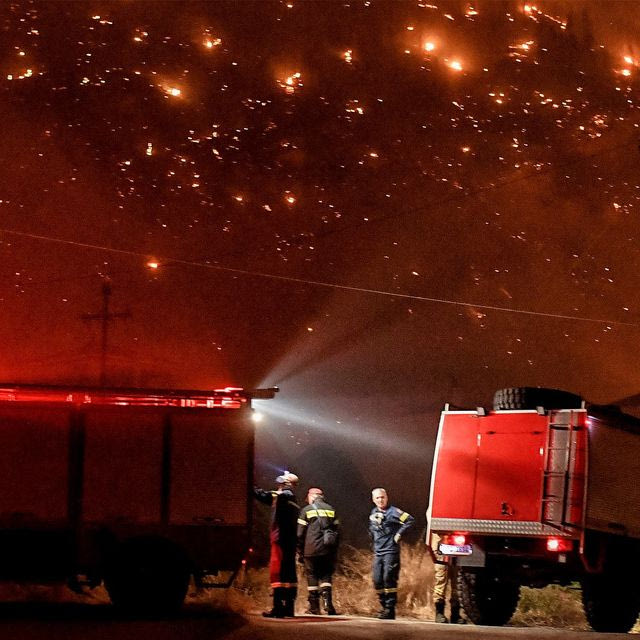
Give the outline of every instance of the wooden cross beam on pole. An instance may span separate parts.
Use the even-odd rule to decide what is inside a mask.
[[[97,320],[101,321],[101,349],[100,378],[99,383],[102,388],[106,387],[107,381],[107,367],[108,337],[109,325],[112,320],[130,318],[132,314],[128,311],[122,312],[110,312],[110,300],[112,293],[112,280],[108,277],[104,277],[102,284],[102,311],[98,313],[88,313],[81,316],[82,320],[91,321]]]

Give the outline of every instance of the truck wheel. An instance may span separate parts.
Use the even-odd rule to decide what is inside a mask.
[[[123,543],[111,558],[105,571],[104,582],[112,603],[121,610],[131,613],[150,614],[175,613],[182,605],[188,589],[190,573],[186,559],[178,547],[164,540],[158,539],[137,539]]]
[[[640,596],[637,585],[630,581],[628,577],[614,578],[605,574],[589,575],[582,579],[582,598],[586,617],[593,630],[598,632],[615,633],[628,633],[634,626],[640,613]]]
[[[506,580],[487,570],[480,570],[476,571],[460,568],[457,579],[457,586],[459,599],[467,616],[474,624],[483,625],[500,626],[506,624],[512,616],[516,608],[519,597],[519,584]]]
[[[578,409],[582,407],[582,398],[578,395],[563,390],[532,387],[518,387],[501,389],[495,392],[493,402],[494,410],[535,409],[542,406],[546,409]]]

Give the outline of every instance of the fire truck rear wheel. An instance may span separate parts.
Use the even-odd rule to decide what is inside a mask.
[[[473,570],[461,568],[458,574],[457,581],[458,597],[467,616],[474,624],[496,626],[502,626],[508,622],[516,609],[519,597],[519,584],[500,577],[496,574],[485,569]]]
[[[114,606],[126,612],[145,614],[171,613],[176,611],[182,606],[188,589],[190,574],[186,558],[179,548],[166,540],[150,538],[127,541],[121,545],[111,557],[104,578],[105,585]]]
[[[565,391],[557,389],[530,387],[503,388],[495,392],[493,403],[494,410],[528,410],[540,407],[547,409],[578,409],[582,407],[582,398],[578,395]]]
[[[582,579],[582,598],[586,617],[593,630],[598,632],[613,633],[628,633],[634,626],[640,613],[640,594],[634,578],[630,579],[629,575],[620,577],[615,577],[605,574],[599,575],[589,575]]]

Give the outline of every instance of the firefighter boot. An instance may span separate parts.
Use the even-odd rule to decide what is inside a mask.
[[[450,607],[450,622],[453,624],[466,624],[466,620],[460,614],[460,607],[459,603],[453,603]]]
[[[325,611],[328,616],[338,615],[334,607],[332,600],[332,587],[323,587],[321,595],[322,595],[322,603]]]
[[[295,587],[284,588],[284,594],[283,598],[284,604],[283,611],[284,609],[284,617],[295,617],[295,602],[297,595],[297,588]]]
[[[281,587],[273,587],[273,608],[269,611],[263,612],[262,616],[269,618],[281,618],[285,617],[285,612],[283,604],[284,593],[285,589]]]
[[[379,593],[378,595],[381,608],[380,612],[375,616],[379,619],[382,619],[386,611],[387,607],[387,594],[383,593]]]
[[[387,606],[383,612],[379,615],[379,619],[383,619],[394,620],[395,618],[395,607],[391,605],[387,605]]]
[[[320,615],[320,595],[317,590],[313,590],[308,592],[308,601],[309,605],[307,610],[304,612],[307,614],[316,615]]]
[[[445,600],[435,602],[435,623],[448,623],[448,621],[444,614],[445,604]]]

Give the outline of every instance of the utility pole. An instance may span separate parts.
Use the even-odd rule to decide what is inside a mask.
[[[90,321],[97,320],[101,320],[101,348],[100,375],[99,384],[102,388],[106,387],[107,378],[106,373],[107,368],[108,336],[109,324],[111,320],[130,318],[131,316],[130,312],[118,312],[114,313],[109,310],[112,291],[112,280],[108,277],[104,277],[102,284],[102,311],[99,313],[88,313],[81,316],[83,320]]]

